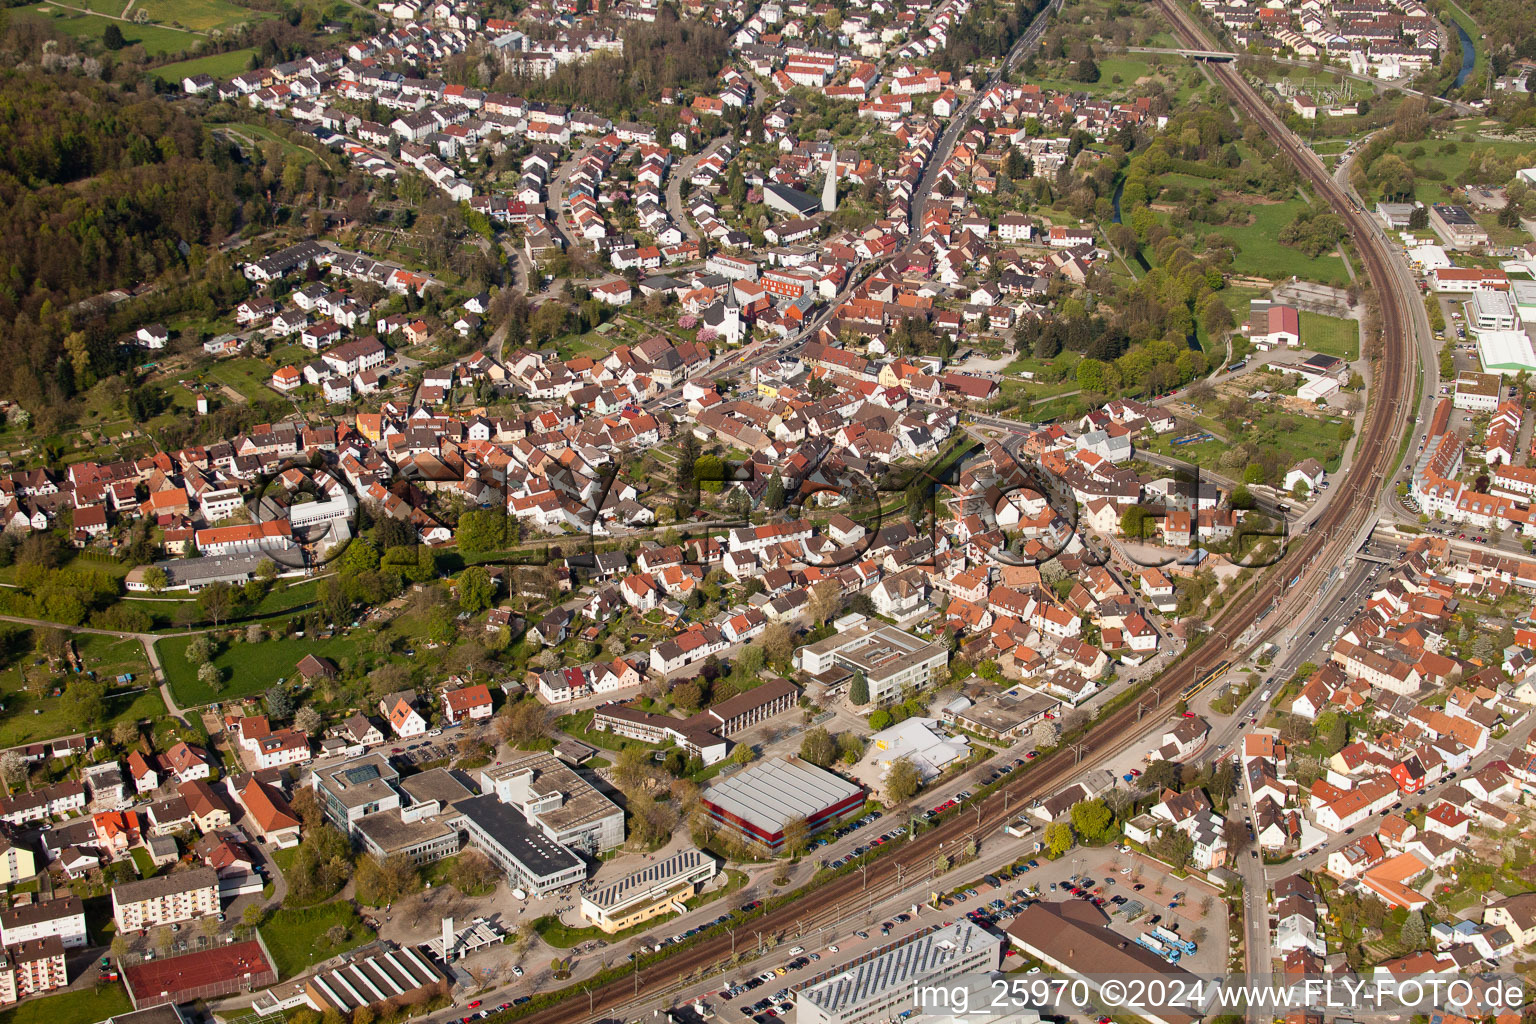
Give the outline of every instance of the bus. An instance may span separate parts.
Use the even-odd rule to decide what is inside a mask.
[[[1231,659],[1225,659],[1183,690],[1181,694],[1181,699],[1186,702],[1190,700],[1226,671],[1232,664]]]

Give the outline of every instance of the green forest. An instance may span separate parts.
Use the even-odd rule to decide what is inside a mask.
[[[0,320],[7,324],[0,361],[0,390],[44,418],[57,417],[73,394],[119,368],[118,347],[102,304],[81,303],[109,290],[156,284],[166,273],[187,268],[183,246],[206,246],[240,227],[252,183],[226,147],[215,144],[198,123],[146,90],[121,90],[105,82],[14,67],[0,72],[0,131],[8,141],[0,150],[0,291]]]

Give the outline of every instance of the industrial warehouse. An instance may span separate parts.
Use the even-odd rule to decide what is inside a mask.
[[[780,757],[756,763],[708,787],[701,801],[711,817],[726,831],[732,832],[746,841],[776,851],[783,845],[785,827],[803,819],[810,836],[862,808],[865,794],[858,785],[794,757]]]

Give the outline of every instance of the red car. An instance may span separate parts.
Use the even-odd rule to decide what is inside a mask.
[[[481,1005],[481,1000],[477,999],[467,1004],[467,1009],[478,1009]]]
[[[1037,751],[1031,750],[1025,755],[1027,760],[1032,760],[1038,757]]]

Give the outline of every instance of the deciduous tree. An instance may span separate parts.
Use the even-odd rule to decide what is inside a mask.
[[[903,757],[893,762],[888,767],[885,779],[886,795],[891,803],[901,803],[915,795],[921,786],[922,780],[921,771],[911,759]]]

